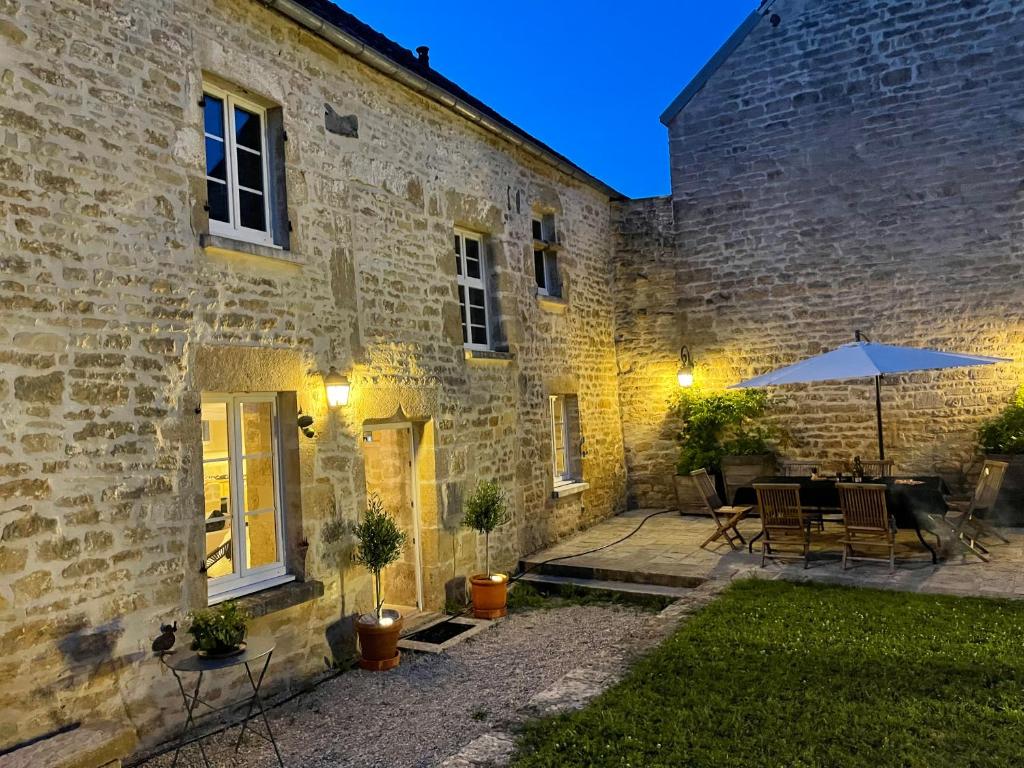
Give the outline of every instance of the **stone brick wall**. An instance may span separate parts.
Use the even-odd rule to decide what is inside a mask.
[[[687,343],[698,361],[697,382],[715,388],[850,341],[856,328],[878,341],[1013,357],[1017,363],[971,370],[895,377],[884,386],[887,452],[902,472],[939,470],[956,481],[975,465],[975,431],[980,421],[1002,407],[1021,378],[1024,349],[1021,279],[1024,272],[1024,5],[1010,0],[875,0],[853,3],[836,0],[778,0],[770,10],[782,19],[776,28],[765,18],[669,126],[676,252],[650,233],[644,252],[628,244],[617,271],[633,271],[618,287],[624,426],[634,497],[643,505],[670,503],[669,484],[655,480],[672,472],[662,400],[671,383],[680,344]],[[872,385],[866,382],[778,388],[774,419],[791,433],[787,456],[842,458],[876,455]],[[666,222],[654,203],[638,203],[619,210],[627,232],[648,218],[661,229]],[[633,364],[625,365],[626,355],[641,349]]]
[[[205,605],[199,401],[203,391],[279,391],[315,420],[316,438],[291,435],[300,457],[289,489],[289,557],[303,535],[311,541],[305,576],[324,582],[324,597],[257,619],[252,631],[273,633],[278,643],[269,686],[281,691],[351,653],[350,617],[372,605],[369,576],[350,564],[351,537],[346,534],[366,496],[360,442],[364,422],[403,419],[417,424],[422,456],[417,466],[422,509],[433,521],[423,544],[428,607],[439,608],[452,584],[482,562],[482,542],[458,526],[460,499],[478,479],[497,478],[510,492],[515,519],[492,543],[500,566],[624,506],[625,481],[613,335],[610,211],[607,196],[561,175],[362,65],[256,2],[20,3],[0,0],[0,360],[0,669],[5,701],[0,717],[0,748],[69,722],[101,717],[130,722],[149,745],[180,723],[180,703],[173,680],[148,649],[160,626]],[[204,71],[284,107],[291,249],[287,262],[202,250],[197,237],[205,231],[201,86]],[[466,361],[461,344],[450,239],[456,224],[485,234],[501,322],[512,360],[493,363]],[[558,391],[578,391],[587,450],[583,471],[591,490],[574,498],[552,502],[546,396]],[[565,249],[560,253],[569,306],[565,314],[546,313],[533,296],[530,212],[535,205],[556,213]],[[332,411],[325,404],[321,374],[332,364],[351,373],[351,404]],[[325,131],[325,106],[358,118],[358,139]],[[211,681],[228,698],[237,679]]]

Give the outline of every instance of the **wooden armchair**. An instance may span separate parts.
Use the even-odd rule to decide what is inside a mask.
[[[723,537],[733,550],[741,550],[746,542],[737,527],[738,523],[752,510],[752,506],[725,506],[716,492],[714,481],[704,468],[690,472],[708,508],[710,515],[716,526],[716,531],[701,544],[702,548]]]
[[[865,476],[870,478],[879,477],[892,477],[894,469],[894,460],[884,459],[886,460],[862,460],[861,464],[863,468]],[[846,472],[852,472],[853,465],[850,461],[846,466]]]
[[[978,540],[982,535],[993,535],[1008,544],[1008,539],[999,532],[985,517],[991,513],[999,494],[1009,463],[992,460],[985,460],[973,497],[969,502],[948,501],[949,506],[962,512],[960,519],[952,528],[954,534],[964,547],[984,561],[988,561],[989,550]]]
[[[780,463],[781,475],[787,477],[810,477],[817,472],[822,469],[822,462],[817,461],[785,460]]]
[[[754,484],[762,523],[762,568],[767,559],[791,559],[794,554],[777,551],[784,549],[798,549],[804,561],[804,568],[808,568],[811,539],[811,518],[805,514],[800,501],[800,484]]]
[[[888,512],[886,498],[887,486],[880,484],[841,483],[837,485],[846,536],[840,541],[843,545],[843,569],[847,568],[848,561],[857,560],[888,562],[890,573],[895,571],[895,521]],[[888,549],[888,558],[871,557],[856,553],[855,548],[860,549],[864,547]]]

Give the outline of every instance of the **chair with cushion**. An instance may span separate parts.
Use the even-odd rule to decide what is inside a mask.
[[[784,483],[780,484],[754,484],[762,525],[762,568],[767,559],[792,559],[794,553],[780,551],[797,549],[804,561],[804,568],[808,568],[811,539],[811,517],[805,514],[800,501],[800,485]]]
[[[999,494],[1008,466],[1008,462],[985,460],[972,500],[968,502],[948,501],[950,508],[961,510],[962,514],[958,522],[952,526],[954,534],[964,547],[984,561],[988,561],[989,550],[978,540],[983,535],[995,536],[1005,543],[1009,541],[985,518],[991,514]]]
[[[888,562],[890,573],[895,571],[895,539],[896,527],[894,518],[888,513],[886,497],[887,488],[884,484],[838,483],[840,507],[842,511],[845,534],[841,542],[843,546],[843,569],[847,568],[848,561],[856,560],[882,562]],[[888,549],[888,558],[858,554],[863,548]]]
[[[746,542],[737,527],[738,523],[752,510],[753,506],[727,506],[723,504],[716,490],[714,482],[711,477],[705,469],[699,469],[690,473],[706,504],[717,530],[701,544],[702,548],[723,537],[733,550],[741,550]]]

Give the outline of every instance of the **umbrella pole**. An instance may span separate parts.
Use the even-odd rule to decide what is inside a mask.
[[[875,375],[875,382],[876,406],[877,428],[879,457],[883,462],[885,458],[884,450],[883,427],[881,393],[880,381],[881,383],[881,375]]]

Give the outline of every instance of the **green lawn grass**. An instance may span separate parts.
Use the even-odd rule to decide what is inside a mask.
[[[646,768],[665,766],[837,767],[844,766],[927,768],[982,766],[1024,766],[1024,603],[749,580],[735,584],[635,667],[625,679],[578,713],[527,723],[520,737],[514,768],[627,766]]]

